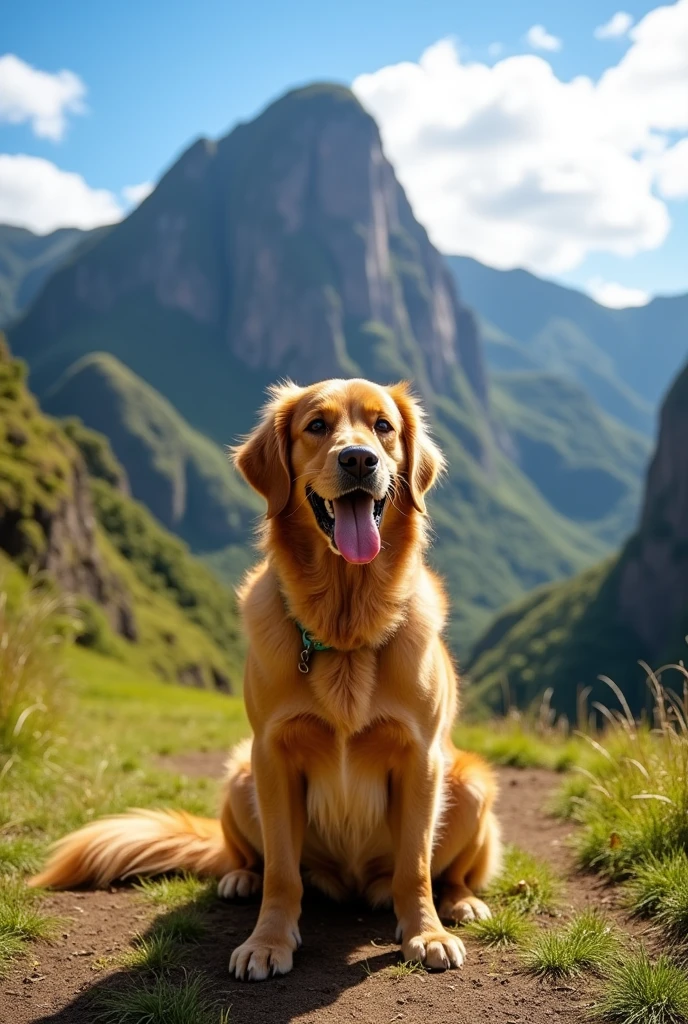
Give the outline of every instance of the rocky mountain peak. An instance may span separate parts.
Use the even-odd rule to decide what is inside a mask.
[[[45,353],[45,340],[71,335],[70,358],[88,351],[87,325],[106,317],[112,335],[136,322],[146,334],[170,338],[185,356],[200,344],[216,364],[215,376],[251,373],[260,386],[288,374],[305,383],[328,376],[365,375],[384,382],[410,376],[429,403],[440,394],[458,402],[475,421],[486,420],[487,388],[478,333],[471,314],[461,307],[451,275],[414,215],[383,151],[377,126],[347,88],[318,84],[286,95],[249,123],[241,124],[217,143],[200,138],[183,153],[140,207],[55,274],[23,323],[12,334],[12,345],[37,367],[33,382],[41,396],[68,365],[59,345]],[[131,357],[133,367],[183,409],[185,405],[160,382],[167,373],[142,352]],[[471,455],[483,456],[477,432]],[[230,423],[231,432],[247,429],[247,422]],[[118,354],[119,342],[113,338],[111,352]],[[34,360],[34,349],[43,348],[42,358]]]
[[[644,504],[639,530],[627,546],[619,586],[620,619],[636,632],[649,652],[658,658],[666,653],[684,655],[676,640],[684,634],[688,625],[688,444],[688,366],[676,380],[663,405],[657,447],[648,475]]]

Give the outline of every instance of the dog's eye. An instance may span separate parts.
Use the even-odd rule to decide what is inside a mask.
[[[327,428],[325,421],[321,418],[316,418],[310,422],[306,428],[306,431],[315,434],[321,434],[326,432]]]
[[[376,420],[375,426],[375,430],[380,433],[389,433],[393,431],[393,428],[389,421],[381,417]]]

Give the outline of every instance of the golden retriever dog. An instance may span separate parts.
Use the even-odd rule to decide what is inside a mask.
[[[304,881],[338,900],[357,893],[374,905],[393,904],[404,958],[437,970],[461,966],[465,953],[461,940],[441,925],[490,916],[487,906],[474,894],[486,885],[500,862],[499,829],[492,810],[496,786],[489,767],[479,757],[454,749],[450,733],[457,708],[457,676],[442,638],[448,606],[441,584],[423,561],[428,539],[425,497],[442,467],[443,458],[427,433],[421,410],[404,383],[388,387],[356,380],[333,380],[303,388],[289,383],[274,388],[257,429],[233,452],[237,468],[268,503],[261,544],[266,558],[248,574],[239,595],[249,645],[243,694],[254,739],[242,743],[231,753],[220,821],[200,819],[181,812],[140,810],[95,822],[62,840],[35,886],[106,885],[117,878],[182,870],[218,878],[221,897],[245,897],[263,890],[254,933],[231,953],[230,970],[240,979],[260,980],[289,971],[300,940],[299,921]]]

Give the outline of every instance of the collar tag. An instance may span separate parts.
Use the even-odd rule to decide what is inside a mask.
[[[297,627],[301,633],[303,647],[300,654],[298,666],[298,670],[303,674],[307,674],[310,670],[309,661],[313,651],[326,651],[334,649],[319,641],[304,627],[300,624],[296,623]]]

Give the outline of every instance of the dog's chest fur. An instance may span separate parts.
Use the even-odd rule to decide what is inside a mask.
[[[288,735],[291,756],[298,761],[306,782],[306,795],[309,832],[335,860],[357,859],[379,843],[381,831],[388,835],[386,823],[390,772],[400,763],[408,738],[399,724],[384,714],[376,684],[377,658],[369,651],[344,655],[320,653],[310,686],[314,698],[314,714],[300,716],[291,722]]]

